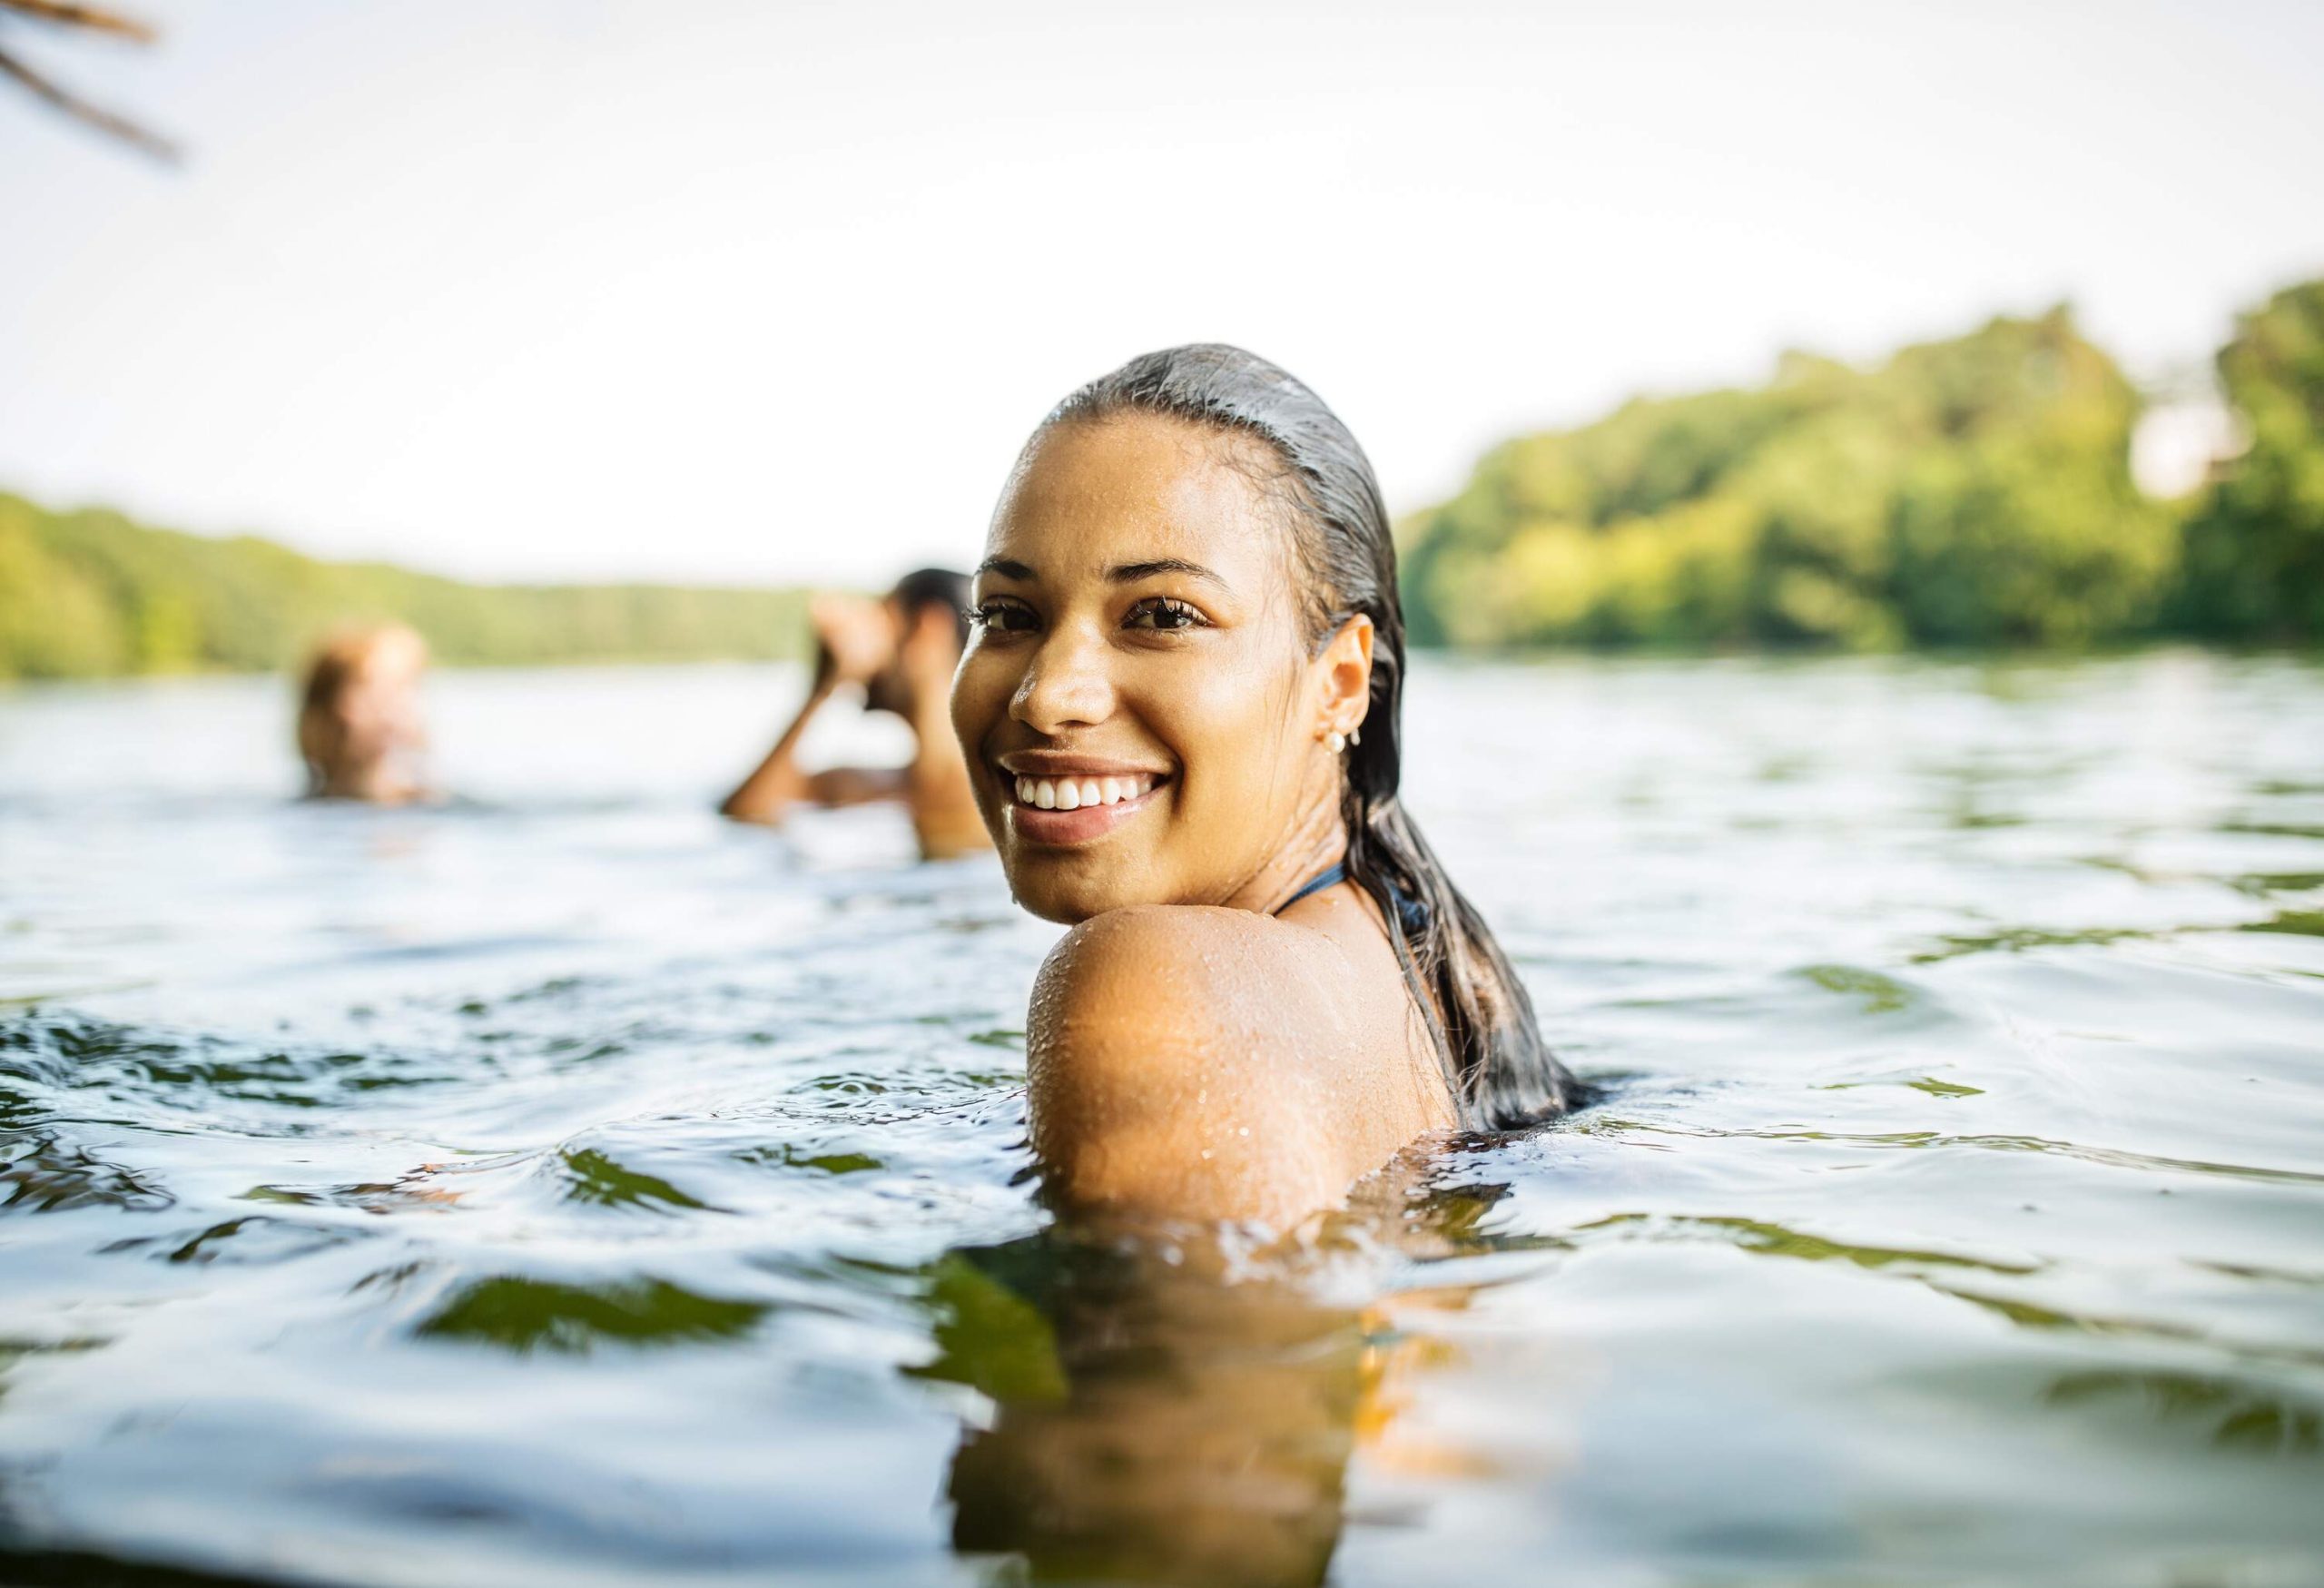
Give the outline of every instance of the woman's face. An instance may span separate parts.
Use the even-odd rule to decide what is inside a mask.
[[[1319,740],[1334,705],[1331,657],[1308,659],[1286,527],[1245,468],[1260,444],[1168,418],[1134,412],[1055,426],[1009,482],[975,582],[979,626],[955,676],[951,713],[986,818],[1018,900],[1038,916],[1071,922],[1129,903],[1211,903],[1265,909],[1284,889],[1276,872],[1307,865],[1338,824],[1339,766]]]

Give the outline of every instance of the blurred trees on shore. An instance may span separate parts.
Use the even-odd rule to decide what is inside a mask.
[[[1486,455],[1460,495],[1402,526],[1406,605],[1415,643],[1462,646],[2075,646],[2175,636],[2226,644],[2324,644],[2324,280],[2291,287],[2244,316],[2218,359],[2219,383],[2248,444],[2190,497],[2162,502],[2140,492],[2129,469],[2139,394],[2063,309],[2032,319],[1998,319],[1965,337],[1905,349],[1874,370],[1788,353],[1767,387],[1632,401],[1592,425],[1514,439]],[[776,657],[801,654],[804,593],[648,586],[495,587],[466,584],[388,566],[322,563],[259,538],[217,540],[141,527],[105,510],[57,513],[0,493],[0,679],[282,667],[334,623],[394,617],[419,628],[444,665]]]
[[[94,677],[129,674],[262,669],[291,666],[331,626],[354,620],[400,619],[421,631],[440,665],[518,665],[587,661],[763,658],[803,655],[805,592],[645,586],[476,586],[383,565],[322,563],[260,538],[219,540],[140,527],[110,511],[52,513],[21,498],[0,493],[0,679]]]
[[[2218,359],[2221,385],[2248,434],[2250,445],[2187,520],[2182,575],[2165,616],[2171,626],[2197,636],[2312,644],[2324,639],[2324,279],[2290,288],[2240,321],[2237,334]]]
[[[2324,281],[2290,289],[2247,317],[2218,360],[2222,388],[2250,443],[2192,498],[2162,503],[2141,493],[2129,469],[2139,398],[2106,353],[2082,337],[2063,308],[2036,319],[1998,319],[1965,338],[1908,348],[1868,372],[1803,354],[1787,354],[1768,387],[1631,402],[1593,425],[1512,440],[1487,455],[1460,495],[1403,525],[1405,600],[1416,642],[1495,648],[1541,645],[1709,646],[2078,646],[2174,636],[2237,644],[2324,641]]]

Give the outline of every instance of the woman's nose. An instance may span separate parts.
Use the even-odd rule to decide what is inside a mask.
[[[1112,715],[1114,692],[1106,665],[1107,650],[1099,640],[1065,629],[1052,630],[1031,658],[1009,705],[1010,716],[1046,735],[1056,735],[1070,728],[1096,725]]]

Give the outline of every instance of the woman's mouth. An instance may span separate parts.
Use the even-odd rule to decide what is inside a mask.
[[[1167,774],[1034,776],[1009,774],[1003,770],[1003,784],[1011,796],[1008,815],[1011,830],[1029,842],[1046,844],[1083,843],[1106,834],[1147,806],[1157,790],[1169,784]]]
[[[1040,778],[1019,775],[1013,779],[1017,804],[1046,810],[1071,811],[1080,807],[1115,804],[1140,797],[1150,792],[1157,780],[1152,774],[1129,776]]]

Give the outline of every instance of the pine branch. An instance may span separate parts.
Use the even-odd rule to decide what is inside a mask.
[[[179,149],[167,140],[123,117],[87,102],[52,83],[5,50],[0,50],[0,74],[13,78],[61,113],[129,143],[160,162],[174,164],[181,159]],[[4,0],[11,8],[26,9],[27,0]]]
[[[134,17],[85,5],[69,3],[65,0],[0,0],[0,11],[10,11],[53,23],[79,26],[127,37],[140,43],[153,43],[156,35],[151,25]]]

